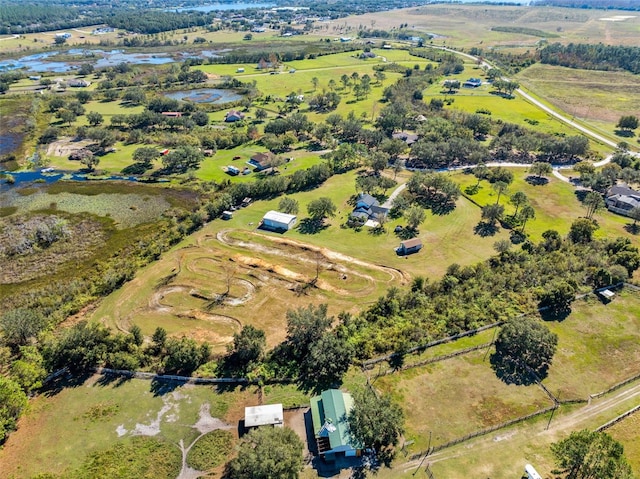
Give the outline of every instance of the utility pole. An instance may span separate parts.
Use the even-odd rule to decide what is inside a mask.
[[[412,475],[413,476],[417,475],[416,474],[422,466],[425,460],[428,456],[430,452],[431,447],[432,431],[430,431],[429,434],[429,441],[427,450],[425,454],[417,468]]]

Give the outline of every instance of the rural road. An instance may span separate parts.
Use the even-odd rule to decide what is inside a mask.
[[[566,116],[559,113],[550,108],[524,91],[519,87],[516,91],[521,97],[533,104],[558,120],[578,130],[596,140],[613,148],[617,148],[617,143],[608,139],[588,128],[575,122]],[[445,47],[441,47],[433,46],[432,48],[440,49],[452,53],[459,55],[480,63],[482,67],[492,68],[496,68],[485,60],[475,56]],[[595,166],[601,166],[609,162],[609,158],[595,164]],[[504,80],[510,80],[505,77]],[[631,153],[637,156],[637,153]]]

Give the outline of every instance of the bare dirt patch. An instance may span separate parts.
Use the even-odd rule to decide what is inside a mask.
[[[63,137],[49,144],[46,154],[50,156],[67,157],[71,154],[76,152],[88,146],[94,142],[91,140],[75,140],[70,137]]]

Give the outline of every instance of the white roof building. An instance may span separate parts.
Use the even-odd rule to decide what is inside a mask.
[[[270,405],[257,406],[249,407],[245,407],[245,420],[244,424],[246,428],[270,425],[277,427],[283,427],[283,404],[272,404]]]
[[[267,229],[274,230],[290,230],[295,224],[298,218],[294,215],[288,214],[272,210],[266,213],[263,218],[262,222],[262,226]]]

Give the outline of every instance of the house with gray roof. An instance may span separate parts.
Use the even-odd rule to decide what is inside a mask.
[[[610,211],[626,216],[631,216],[631,211],[635,208],[640,208],[640,192],[634,190],[625,185],[616,185],[609,189],[606,195],[605,203]]]
[[[355,207],[351,215],[353,217],[360,218],[366,221],[371,220],[375,222],[380,215],[386,216],[389,210],[388,208],[381,206],[377,199],[371,195],[366,193],[360,193],[357,198]]]

